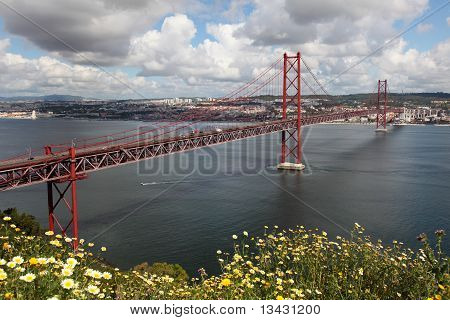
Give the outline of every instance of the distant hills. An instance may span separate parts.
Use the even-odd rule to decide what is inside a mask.
[[[88,98],[80,96],[66,95],[62,95],[52,94],[54,95],[34,96],[26,96],[4,97],[0,97],[0,102],[24,102],[47,101],[72,101],[95,100],[104,100],[102,99]],[[450,93],[440,92],[431,93],[424,92],[426,93],[389,93],[389,96],[400,100],[413,99],[431,99],[435,98],[440,99],[450,99]],[[355,93],[357,94],[333,95],[332,96],[342,99],[363,99],[371,94],[363,93]],[[302,96],[306,98],[318,97],[306,94]],[[132,99],[115,99],[118,100],[134,100]],[[327,96],[322,95],[323,99]],[[113,99],[107,99],[110,100],[115,100]]]
[[[4,97],[0,97],[0,101],[10,102],[29,101],[27,102],[40,101],[72,101],[93,100],[91,99],[87,99],[83,97],[79,96],[65,95],[59,95],[53,94],[55,95],[35,96],[26,96]]]

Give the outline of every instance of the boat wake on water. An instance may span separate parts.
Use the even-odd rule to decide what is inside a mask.
[[[141,182],[140,185],[143,186],[161,185],[166,184],[171,184],[188,183],[205,182],[209,182],[226,179],[240,177],[238,176],[229,176],[231,177],[226,177],[210,179],[201,179],[181,180],[168,181],[152,182]]]

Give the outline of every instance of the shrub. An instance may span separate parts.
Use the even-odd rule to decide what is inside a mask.
[[[38,221],[36,221],[35,217],[31,215],[24,213],[19,213],[16,208],[10,208],[4,211],[0,211],[0,220],[7,216],[11,217],[11,223],[14,223],[16,225],[28,235],[38,235],[42,233],[41,227]]]
[[[178,264],[171,264],[158,262],[154,263],[150,266],[146,261],[134,267],[133,269],[141,274],[145,274],[145,273],[154,275],[159,276],[168,276],[172,278],[176,281],[188,281],[189,277],[186,271]]]

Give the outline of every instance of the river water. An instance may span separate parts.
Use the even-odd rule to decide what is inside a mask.
[[[355,221],[366,227],[367,233],[388,243],[395,239],[417,248],[416,236],[423,231],[431,236],[436,229],[450,230],[450,127],[438,126],[413,126],[391,127],[388,134],[375,134],[373,126],[365,125],[334,125],[330,124],[303,128],[305,172],[301,173],[279,172],[275,168],[279,158],[279,133],[220,145],[214,147],[146,161],[90,174],[88,179],[78,182],[80,236],[88,241],[94,238],[96,245],[109,247],[104,258],[125,269],[145,261],[152,262],[161,261],[180,264],[193,275],[199,267],[205,267],[208,273],[217,273],[216,250],[229,251],[232,245],[231,235],[247,231],[251,234],[262,234],[265,225],[289,228],[298,225],[326,230],[331,235],[347,235]],[[116,132],[150,124],[139,122],[67,120],[63,119],[4,120],[0,121],[0,159],[25,152],[28,147],[41,148],[44,143],[58,143]],[[47,209],[46,186],[43,184],[0,193],[0,208],[15,207],[36,216],[43,225],[47,225]],[[443,246],[447,252],[450,247],[448,237]],[[228,127],[234,124],[207,124]]]

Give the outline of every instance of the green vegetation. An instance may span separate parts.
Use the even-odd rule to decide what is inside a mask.
[[[157,262],[150,266],[146,261],[134,267],[133,269],[141,274],[150,274],[158,276],[169,276],[175,280],[173,281],[184,282],[190,279],[186,271],[178,264],[172,264]]]
[[[316,230],[307,230],[300,226],[292,230],[266,229],[262,237],[251,237],[245,231],[241,237],[233,235],[234,252],[229,254],[218,251],[218,260],[223,272],[216,276],[209,276],[201,269],[199,278],[186,281],[187,275],[180,266],[161,263],[150,265],[142,264],[130,271],[123,271],[106,264],[93,253],[96,247],[81,240],[81,246],[78,252],[73,252],[69,245],[74,240],[47,232],[30,234],[34,229],[21,229],[13,220],[23,216],[9,211],[11,215],[3,213],[0,228],[0,299],[310,299],[448,299],[450,295],[449,258],[440,247],[445,234],[442,230],[435,231],[436,241],[433,246],[424,234],[418,237],[424,247],[415,252],[394,241],[391,246],[378,241],[373,241],[364,234],[364,229],[356,223],[350,239],[339,238],[329,239],[327,233]],[[102,247],[99,253],[107,249]]]
[[[0,220],[7,216],[11,218],[10,222],[14,224],[24,232],[28,235],[39,235],[43,233],[41,227],[39,223],[34,216],[24,213],[19,213],[16,208],[10,208],[2,212],[0,209]]]

